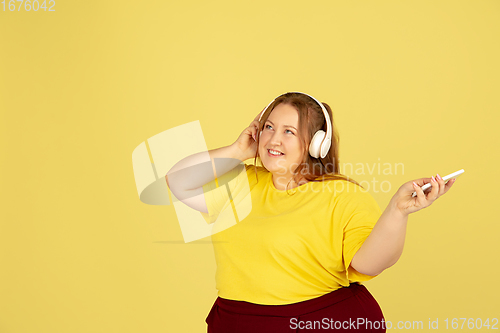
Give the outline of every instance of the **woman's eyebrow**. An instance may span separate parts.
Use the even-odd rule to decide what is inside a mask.
[[[290,127],[296,130],[296,131],[298,130],[294,127],[290,125],[284,125],[284,127]],[[274,123],[268,119],[266,120],[271,123],[273,126],[274,124]]]

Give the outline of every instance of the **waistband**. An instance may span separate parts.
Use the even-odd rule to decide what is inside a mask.
[[[325,308],[334,304],[340,302],[361,292],[368,292],[365,286],[353,282],[349,287],[343,287],[316,298],[296,303],[281,305],[263,305],[242,301],[238,301],[226,299],[219,297],[216,300],[216,304],[222,309],[230,312],[249,315],[283,317],[298,316]]]

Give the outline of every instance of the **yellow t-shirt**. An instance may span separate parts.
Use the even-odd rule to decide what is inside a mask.
[[[219,215],[236,212],[232,207],[239,201],[245,208],[245,217],[233,225],[213,234],[212,239],[217,267],[216,274],[216,287],[221,298],[267,305],[277,305],[294,303],[316,298],[354,282],[366,281],[374,277],[357,272],[351,268],[346,272],[354,255],[366,239],[381,215],[381,210],[372,196],[357,185],[344,180],[332,180],[321,182],[309,182],[289,191],[290,195],[285,191],[277,190],[272,181],[272,174],[263,167],[258,166],[258,183],[255,176],[254,165],[241,165],[218,179],[219,183],[229,185],[217,187],[215,180],[203,186],[208,212],[202,214],[208,223],[216,221]],[[251,208],[241,197],[249,194],[251,198]]]

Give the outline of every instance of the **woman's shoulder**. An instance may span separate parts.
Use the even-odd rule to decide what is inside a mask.
[[[256,172],[259,174],[266,174],[270,172],[262,166],[258,165],[251,164],[249,163],[245,163],[244,165],[247,172],[248,173]]]
[[[246,175],[249,185],[252,187],[258,183],[261,179],[265,179],[269,175],[269,171],[262,166],[248,163],[249,164],[245,163],[244,166],[246,171]]]

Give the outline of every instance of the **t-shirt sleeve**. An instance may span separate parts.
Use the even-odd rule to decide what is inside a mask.
[[[382,213],[380,208],[375,200],[369,193],[364,191],[358,185],[352,184],[355,186],[348,186],[349,192],[345,194],[342,200],[342,205],[343,211],[342,218],[344,222],[343,235],[343,258],[346,270],[347,277],[350,283],[355,282],[360,282],[370,280],[376,276],[366,275],[358,272],[349,266],[354,256],[371,232]],[[356,191],[353,190],[356,186]]]
[[[208,213],[200,212],[205,220],[208,224],[215,222],[221,213],[227,209],[231,209],[231,202],[240,192],[248,187],[248,184],[245,188],[244,184],[248,182],[247,172],[250,170],[251,165],[244,164],[240,164],[223,175],[206,184],[202,187],[208,212]]]

